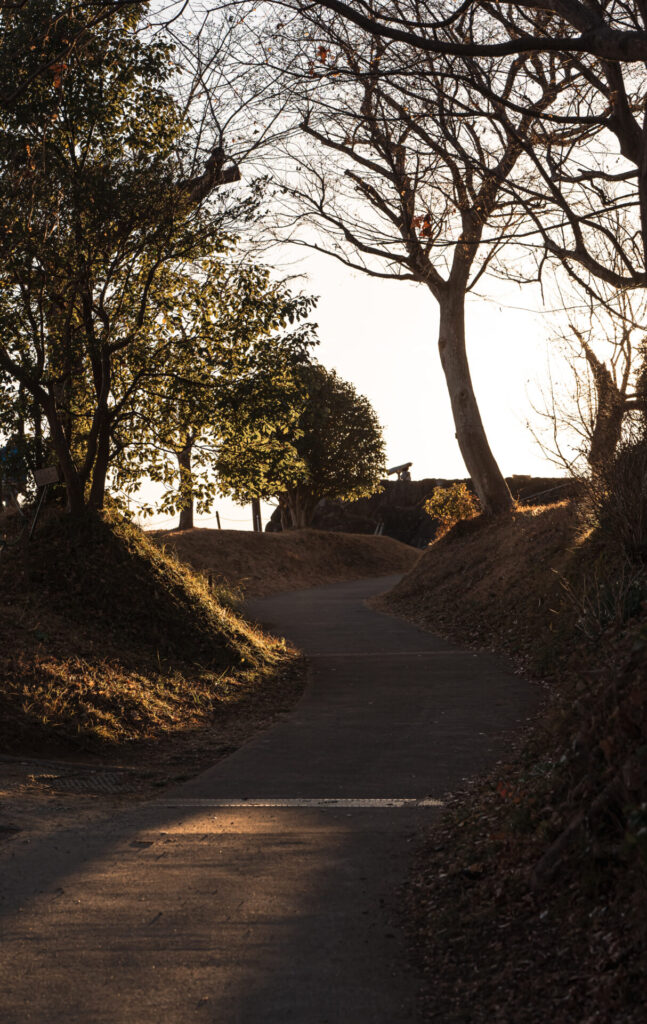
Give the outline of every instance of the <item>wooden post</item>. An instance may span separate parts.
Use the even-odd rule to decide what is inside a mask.
[[[252,508],[253,530],[256,532],[262,532],[262,526],[260,504],[260,500],[257,498],[252,499]]]
[[[218,531],[222,529],[221,525],[220,514],[219,516],[219,511],[216,511],[216,518]]]

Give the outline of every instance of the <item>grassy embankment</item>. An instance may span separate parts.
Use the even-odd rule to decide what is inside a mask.
[[[501,522],[463,522],[434,544],[384,603],[390,610],[459,641],[507,653],[546,687],[545,710],[509,760],[465,793],[455,795],[441,824],[432,832],[407,895],[421,961],[433,980],[433,1020],[539,1024],[551,1019],[564,1024],[621,1024],[643,1020],[647,973],[647,589],[641,567],[631,566],[607,534],[586,527],[576,507],[566,504],[520,510]]]
[[[202,529],[154,533],[155,538],[195,569],[244,592],[248,596],[262,596],[283,590],[301,589],[336,581],[408,572],[418,560],[420,551],[388,537],[321,531],[312,529],[274,533],[255,533],[243,531]]]
[[[5,751],[47,752],[80,749],[106,754],[119,748],[121,754],[164,739],[186,737],[210,723],[235,714],[261,712],[263,703],[279,708],[294,697],[295,684],[288,672],[296,657],[282,641],[267,636],[244,620],[224,586],[211,591],[204,579],[171,557],[136,527],[106,515],[75,523],[63,516],[51,515],[31,540],[5,550],[0,557],[0,698],[2,705],[0,740]]]

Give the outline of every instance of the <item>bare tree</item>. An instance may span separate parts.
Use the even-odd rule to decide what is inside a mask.
[[[458,5],[427,0],[320,0],[315,4],[291,3],[284,4],[308,13],[314,8],[323,8],[341,16],[373,36],[393,40],[432,54],[483,57],[500,57],[541,51],[588,55],[614,62],[643,63],[647,58],[647,38],[645,34],[645,9],[642,0],[615,0],[602,4],[591,4],[583,0],[515,0],[499,7],[482,0],[464,0]],[[457,24],[466,22],[474,29],[470,38],[451,36],[446,31]],[[516,30],[511,38],[508,32],[512,23]]]
[[[511,197],[510,181],[516,177],[525,182],[534,169],[525,149],[539,116],[553,107],[573,73],[557,58],[495,62],[486,70],[413,53],[393,52],[387,42],[367,38],[342,22],[333,20],[318,26],[316,40],[308,40],[302,24],[264,34],[265,61],[284,70],[305,141],[285,148],[284,201],[281,222],[294,241],[331,253],[347,265],[379,277],[424,283],[438,303],[440,314],[438,343],[461,452],[485,512],[493,515],[511,508],[511,496],[487,441],[471,379],[466,350],[465,297],[487,271],[497,268],[504,245],[521,230],[524,215]],[[500,79],[502,98],[486,97],[477,84],[479,76]],[[511,103],[521,92],[528,102],[516,117],[503,101]],[[526,196],[526,207],[546,202]]]
[[[551,376],[544,409],[537,410],[547,423],[551,439],[548,444],[538,438],[543,449],[560,464],[579,475],[587,471],[597,475],[609,466],[622,439],[632,434],[637,416],[645,407],[640,381],[645,359],[645,319],[647,303],[642,292],[626,292],[609,291],[605,301],[600,302],[590,294],[573,293],[570,297],[563,296],[563,305],[569,307],[568,329],[560,331],[555,340],[561,349],[566,368],[570,376],[564,395]]]
[[[470,57],[470,67],[487,71],[491,57],[512,59],[520,54],[561,54],[567,57],[574,72],[570,108],[538,115],[546,122],[553,141],[551,148],[527,146],[528,156],[535,156],[542,194],[549,198],[558,214],[552,219],[537,217],[536,224],[550,253],[560,259],[569,260],[618,288],[647,286],[647,122],[644,118],[645,60],[647,53],[647,13],[642,0],[614,0],[600,5],[582,0],[526,0],[500,5],[471,0],[456,5],[438,0],[394,0],[390,2],[324,0],[312,6],[288,0],[278,6],[299,12],[310,21],[316,34],[323,12],[332,12],[361,30],[367,38],[390,40],[405,62],[411,47],[420,55],[431,55],[436,65],[441,55]],[[638,235],[620,243],[622,261],[613,268],[598,259],[599,238],[612,230],[606,215],[619,205],[636,208]],[[479,87],[494,102],[497,98],[515,112],[529,109],[528,98],[520,94],[511,99],[502,95],[499,84],[481,72]],[[575,127],[579,139],[601,135],[597,153],[603,160],[594,162],[590,146],[573,145],[569,132]],[[583,185],[584,210],[566,194],[577,184]],[[564,138],[554,131],[557,125],[563,128]]]

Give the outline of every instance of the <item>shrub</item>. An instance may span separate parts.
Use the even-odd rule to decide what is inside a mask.
[[[625,554],[632,561],[644,561],[647,557],[647,441],[628,441],[619,448],[613,460],[609,461],[598,473],[594,474],[589,482],[588,494],[591,510],[602,535]]]
[[[596,566],[593,571],[584,575],[577,586],[567,579],[561,579],[561,587],[577,613],[575,628],[591,642],[596,642],[608,627],[621,627],[631,619],[641,614],[647,601],[647,574],[642,566],[637,566],[626,558],[622,564]]]
[[[439,520],[442,532],[446,532],[460,521],[473,518],[479,514],[480,510],[478,499],[467,487],[465,483],[453,483],[450,487],[436,487],[431,496],[426,502],[424,508],[428,515]]]

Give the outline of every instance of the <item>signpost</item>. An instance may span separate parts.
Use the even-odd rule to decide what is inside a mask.
[[[59,482],[60,477],[57,465],[44,468],[33,471],[33,478],[37,487],[43,487]]]
[[[29,540],[32,539],[41,508],[45,498],[49,485],[58,482],[60,478],[59,471],[57,466],[52,466],[33,471],[33,476],[34,482],[38,488],[42,488],[40,497],[34,518],[29,533]]]

